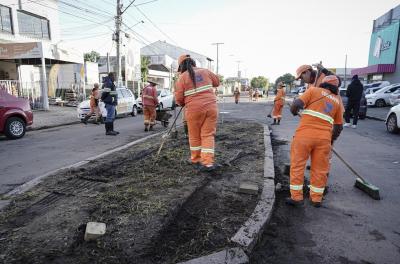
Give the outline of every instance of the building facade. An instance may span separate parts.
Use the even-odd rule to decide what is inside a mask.
[[[60,95],[60,89],[80,89],[84,95],[84,88],[76,84],[80,80],[84,80],[84,74],[83,53],[74,49],[68,48],[64,46],[60,38],[60,31],[58,7],[58,1],[54,0],[31,1],[5,0],[0,1],[0,89],[5,89],[15,95],[28,98],[33,108],[49,109],[49,97],[54,98]],[[66,64],[75,64],[74,68],[77,69],[71,78],[62,78],[64,69],[69,72],[71,67],[62,66]],[[60,79],[65,80],[60,84]]]
[[[371,82],[384,80],[393,83],[400,83],[400,46],[399,42],[400,20],[400,4],[398,6],[392,9],[377,19],[373,21],[372,35],[371,36],[369,53],[368,66],[363,68],[353,69],[351,73],[352,75],[357,74],[361,76],[365,76],[368,82]]]

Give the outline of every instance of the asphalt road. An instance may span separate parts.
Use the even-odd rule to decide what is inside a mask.
[[[301,209],[293,208],[286,206],[283,201],[288,192],[278,195],[276,209],[259,245],[252,257],[251,263],[394,263],[399,263],[400,257],[400,207],[398,203],[400,199],[400,135],[387,134],[384,122],[366,119],[360,121],[357,129],[346,128],[334,147],[344,158],[350,162],[357,171],[372,183],[380,188],[381,201],[373,200],[359,190],[353,187],[355,180],[350,171],[334,156],[329,181],[330,190],[324,201],[322,208],[314,208],[307,203],[305,207]],[[231,117],[258,120],[264,123],[271,122],[264,117],[270,108],[264,103],[245,103],[237,105],[231,104],[225,104],[226,119]],[[280,126],[272,126],[273,134],[276,139],[290,141],[298,122],[298,117],[292,117],[286,106],[283,120]],[[283,155],[288,160],[290,143],[282,148],[287,152]]]
[[[118,118],[113,128],[121,133],[117,136],[106,136],[105,133],[104,125],[87,124],[89,125],[80,124],[64,126],[55,128],[28,132],[25,137],[19,140],[8,140],[4,137],[0,137],[0,195],[6,193],[19,186],[37,177],[67,165],[70,165],[91,157],[98,155],[106,151],[133,141],[150,134],[166,130],[158,123],[154,128],[155,132],[144,132],[143,119],[143,114],[135,117],[130,116],[122,118]],[[179,116],[178,121],[182,119]]]

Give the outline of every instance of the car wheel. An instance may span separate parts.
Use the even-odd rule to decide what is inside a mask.
[[[174,110],[175,110],[176,106],[176,104],[175,100],[173,100],[171,109]]]
[[[135,117],[136,115],[137,117],[138,111],[137,106],[135,105],[134,104],[131,115]]]
[[[393,112],[388,118],[387,122],[386,123],[387,128],[388,132],[393,133],[398,133],[399,131],[398,125],[397,122],[397,118],[395,114]]]
[[[18,117],[11,117],[7,119],[5,129],[5,134],[7,138],[12,139],[17,139],[21,138],[25,135],[26,129],[26,125],[23,119],[22,119]]]
[[[376,101],[375,105],[378,107],[384,107],[386,104],[384,100],[382,99],[380,99]]]
[[[163,110],[163,104],[161,102],[158,107],[159,112],[161,110]]]

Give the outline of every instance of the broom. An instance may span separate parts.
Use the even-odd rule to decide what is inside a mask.
[[[179,117],[179,116],[181,112],[184,107],[181,107],[181,108],[175,118],[173,123],[167,133],[162,136],[162,141],[160,146],[156,155],[156,159],[158,159],[160,153],[166,140],[170,134],[171,131],[173,127],[174,127],[178,117]]]

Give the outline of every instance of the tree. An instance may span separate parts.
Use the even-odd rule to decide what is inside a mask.
[[[252,78],[251,82],[251,86],[254,88],[268,88],[268,83],[269,83],[268,79],[262,76],[260,76]]]
[[[99,60],[100,56],[100,54],[99,53],[95,51],[91,51],[90,53],[84,53],[84,61],[97,62]]]
[[[148,79],[149,69],[148,67],[150,63],[149,58],[144,56],[141,56],[141,74],[142,82],[147,82]]]
[[[275,85],[276,87],[278,83],[282,81],[284,83],[287,85],[291,86],[294,80],[295,80],[295,76],[291,75],[293,74],[287,73],[277,78],[275,82]]]

